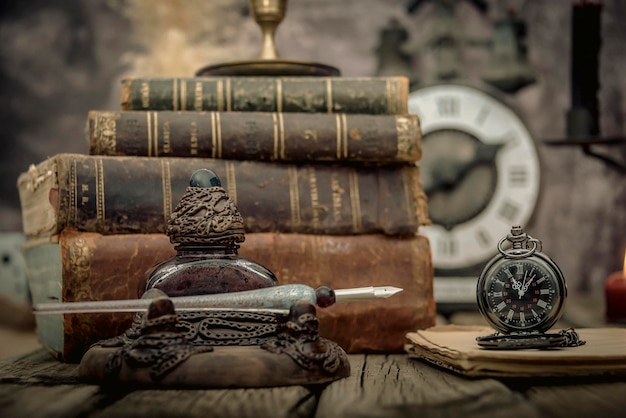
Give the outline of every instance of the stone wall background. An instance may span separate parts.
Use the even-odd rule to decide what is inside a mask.
[[[204,65],[255,58],[260,45],[260,31],[249,14],[247,0],[34,0],[5,2],[0,7],[0,85],[3,101],[0,109],[1,167],[0,231],[21,231],[19,204],[15,184],[18,174],[49,156],[62,152],[88,152],[84,131],[88,109],[119,109],[119,80],[124,76],[188,76]],[[490,37],[492,21],[512,8],[528,25],[529,62],[538,81],[506,99],[524,119],[537,141],[543,164],[543,188],[538,211],[527,231],[543,241],[544,247],[564,270],[572,292],[601,293],[604,280],[610,272],[622,269],[626,236],[626,176],[598,161],[583,155],[579,148],[543,146],[542,140],[565,136],[565,113],[569,107],[570,1],[528,0],[487,1],[491,9],[483,16],[469,2],[459,0],[457,10],[459,27],[472,37]],[[425,1],[415,15],[406,13],[409,0],[291,0],[286,19],[278,30],[276,41],[282,57],[327,63],[340,68],[345,76],[373,76],[377,66],[376,49],[381,31],[393,17],[409,30],[409,50],[422,47],[435,15],[433,2]],[[626,136],[626,43],[626,1],[605,0],[602,18],[602,47],[600,59],[601,89],[599,93],[602,133],[606,136]],[[490,58],[488,52],[474,47],[463,54],[463,67],[467,77],[477,83]],[[432,69],[432,59],[426,53],[413,62],[414,73],[425,79]],[[626,145],[604,149],[620,160],[626,158]]]

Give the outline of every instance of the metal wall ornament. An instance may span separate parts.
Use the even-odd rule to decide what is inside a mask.
[[[564,311],[567,294],[567,288],[565,278],[556,263],[542,252],[542,245],[540,241],[526,234],[520,226],[514,226],[508,234],[498,242],[497,248],[499,253],[487,263],[479,277],[476,289],[476,296],[479,310],[487,322],[496,330],[495,334],[477,337],[478,346],[489,349],[517,349],[550,348],[582,345],[586,342],[580,340],[577,333],[572,328],[555,332],[549,332],[561,317]],[[504,245],[508,241],[512,246],[505,250]]]

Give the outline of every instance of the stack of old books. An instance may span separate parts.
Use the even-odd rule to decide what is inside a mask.
[[[417,116],[407,114],[408,81],[401,77],[205,77],[174,79],[127,79],[122,82],[120,111],[90,111],[88,117],[89,155],[60,154],[32,167],[18,179],[23,215],[23,228],[28,239],[24,251],[34,302],[128,299],[140,296],[145,286],[145,271],[176,253],[164,232],[170,213],[184,193],[193,170],[206,167],[216,172],[243,216],[247,233],[239,253],[273,270],[282,284],[296,283],[337,288],[390,285],[405,289],[390,299],[337,305],[318,312],[322,335],[339,343],[348,352],[401,352],[406,332],[434,325],[434,312],[430,248],[426,238],[418,234],[418,226],[428,223],[426,203],[416,162],[421,157],[421,133]],[[62,360],[76,361],[92,342],[122,333],[131,323],[129,313],[39,316],[38,333],[45,345]]]

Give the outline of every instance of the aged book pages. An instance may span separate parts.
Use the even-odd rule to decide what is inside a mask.
[[[408,333],[407,338],[412,342],[405,347],[410,356],[423,359],[441,366],[469,376],[525,377],[540,376],[560,376],[626,374],[626,329],[614,328],[585,328],[576,330],[585,344],[581,346],[544,350],[489,350],[479,347],[476,342],[477,337],[491,334],[495,331],[487,327],[450,325],[440,326]]]
[[[268,268],[276,274],[280,284],[302,283],[314,287],[325,285],[337,288],[389,285],[405,289],[388,299],[337,304],[328,308],[317,309],[321,335],[336,342],[349,352],[402,352],[407,331],[434,326],[435,308],[433,293],[433,274],[429,243],[425,236],[399,238],[376,234],[341,236],[294,234],[250,233],[239,250],[239,254]],[[146,273],[153,266],[174,256],[176,252],[165,234],[126,234],[110,235],[64,230],[60,235],[47,239],[28,241],[24,249],[27,273],[34,303],[124,299],[139,298],[145,289]],[[39,315],[37,331],[41,340],[58,358],[69,361],[78,361],[89,346],[99,340],[118,335],[130,326],[133,315],[124,313],[106,314]]]

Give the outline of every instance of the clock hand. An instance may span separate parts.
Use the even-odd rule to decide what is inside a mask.
[[[522,289],[524,293],[528,290],[528,288],[533,280],[534,280],[535,276],[533,275],[529,280],[524,283]]]
[[[480,143],[476,149],[473,158],[469,160],[461,162],[455,162],[451,161],[442,163],[436,167],[432,174],[433,181],[423,185],[426,195],[437,190],[451,190],[459,181],[462,178],[475,167],[484,163],[490,163],[494,161],[499,150],[505,145],[504,143],[490,144]]]
[[[518,290],[518,298],[521,299],[524,295],[527,288],[526,287],[526,277],[527,273],[528,272],[524,271],[524,275],[520,282],[520,287]]]

